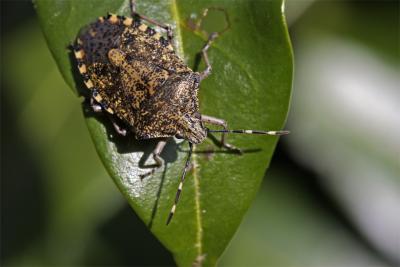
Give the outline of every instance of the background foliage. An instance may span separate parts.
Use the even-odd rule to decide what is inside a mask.
[[[172,253],[179,266],[190,266],[194,263],[213,267],[228,244],[255,195],[265,172],[278,137],[231,135],[228,140],[245,151],[241,156],[215,147],[210,139],[195,147],[192,159],[192,168],[188,172],[185,185],[177,211],[171,224],[166,228],[166,219],[173,202],[188,149],[186,144],[170,139],[161,156],[167,164],[154,175],[143,179],[139,175],[150,171],[144,167],[152,163],[148,158],[157,141],[136,141],[132,136],[118,137],[104,116],[96,116],[85,111],[86,123],[101,159],[116,184],[138,215],[166,248]],[[205,69],[204,62],[196,62],[196,55],[201,49],[211,32],[226,31],[214,41],[208,55],[213,68],[212,75],[202,82],[199,94],[200,112],[228,120],[231,128],[245,127],[253,129],[281,129],[285,119],[289,103],[292,81],[292,54],[280,0],[261,2],[235,1],[226,2],[216,1],[148,1],[137,1],[137,11],[156,20],[169,23],[174,29],[174,40],[177,52],[195,69]],[[36,0],[35,5],[41,25],[49,47],[63,76],[74,92],[81,87],[81,79],[72,80],[76,70],[75,61],[69,61],[71,56],[65,48],[74,40],[81,27],[108,12],[129,15],[129,1],[103,1],[101,5],[94,1],[54,1]],[[210,9],[207,17],[201,18],[203,10],[210,7],[224,8],[225,14],[222,10]],[[202,18],[202,27],[198,30],[193,30],[193,24],[199,23]]]
[[[397,158],[398,142],[391,136],[399,136],[398,117],[392,101],[399,97],[397,89],[399,64],[398,2],[369,2],[323,1],[310,4],[288,1],[287,6],[297,62],[294,101],[288,128],[297,133],[290,136],[288,142],[280,145],[254,204],[220,262],[221,266],[271,265],[276,266],[300,265],[317,266],[389,266],[399,264],[398,244],[395,239],[399,223],[396,210],[400,201]],[[142,222],[130,210],[109,178],[95,152],[79,109],[79,100],[68,91],[50,56],[34,17],[30,2],[2,2],[2,170],[2,190],[1,259],[3,265],[84,265],[88,264],[115,265],[174,265],[172,257],[146,229]],[[328,104],[320,99],[331,99]],[[348,61],[350,55],[357,56]]]

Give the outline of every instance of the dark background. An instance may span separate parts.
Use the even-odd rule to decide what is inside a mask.
[[[310,97],[321,94],[303,88],[314,88],[316,81],[323,82],[324,68],[346,68],[346,64],[326,60],[324,51],[336,52],[339,58],[342,50],[335,51],[340,45],[333,45],[332,50],[323,50],[326,45],[338,43],[355,51],[350,54],[373,58],[378,65],[370,79],[376,79],[381,88],[368,88],[389,102],[380,103],[386,108],[391,108],[391,94],[398,98],[398,77],[390,75],[399,71],[399,5],[397,1],[287,1],[288,20],[296,61],[293,103],[287,128],[299,132],[313,131],[309,136],[315,140],[307,142],[293,134],[278,145],[268,173],[257,198],[221,261],[221,266],[394,266],[400,263],[399,227],[396,223],[400,194],[398,143],[387,149],[379,134],[370,138],[368,146],[357,143],[362,140],[363,124],[355,122],[342,132],[337,123],[344,123],[348,115],[341,101],[333,104],[335,108],[332,115]],[[70,94],[57,71],[45,44],[36,20],[32,4],[27,1],[1,1],[1,8],[1,265],[174,265],[172,257],[150,233],[122,198],[98,159],[86,129],[78,106],[80,101]],[[383,167],[383,171],[371,175],[366,183],[358,182],[362,177],[355,163],[347,173],[347,166],[340,158],[363,163],[373,170]],[[368,153],[358,153],[338,147],[333,158],[327,157],[329,143],[346,143],[345,148],[364,147]],[[379,113],[381,109],[367,104],[359,93],[360,114]],[[382,122],[378,115],[369,120],[370,125],[387,123],[387,127],[397,133],[396,122],[389,119]],[[321,73],[316,72],[308,53],[321,59]],[[337,117],[330,126],[335,132],[319,126],[319,121]],[[342,72],[329,71],[329,76],[334,80],[340,80]],[[340,182],[343,177],[347,180],[354,179],[357,189]],[[307,115],[308,106],[313,106],[320,114]],[[360,211],[371,206],[371,211],[360,218]],[[365,198],[357,192],[374,192]],[[374,189],[374,182],[388,191]],[[332,93],[340,85],[329,84]],[[371,227],[364,227],[368,221],[375,222]],[[93,207],[100,204],[103,209],[96,211]],[[303,75],[307,69],[315,75]],[[374,210],[378,201],[381,205],[379,210]],[[390,230],[393,238],[385,238]],[[342,136],[349,131],[353,136]],[[382,221],[375,219],[378,213]],[[397,84],[397,93],[392,87]]]

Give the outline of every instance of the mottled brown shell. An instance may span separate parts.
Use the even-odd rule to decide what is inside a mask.
[[[87,88],[91,90],[92,97],[108,112],[115,115],[125,123],[135,135],[137,139],[146,139],[179,135],[194,143],[200,143],[206,136],[206,131],[201,122],[197,96],[200,78],[199,74],[191,70],[176,54],[170,42],[153,29],[139,21],[110,14],[107,18],[102,17],[82,31],[77,40],[75,52],[79,70],[83,77]]]

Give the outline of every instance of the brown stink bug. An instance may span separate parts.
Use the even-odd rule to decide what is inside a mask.
[[[79,71],[83,78],[85,85],[90,91],[90,102],[94,112],[108,112],[117,133],[124,135],[131,131],[137,140],[160,138],[152,154],[157,166],[161,167],[163,163],[160,155],[166,144],[167,138],[176,137],[188,140],[190,149],[172,208],[167,219],[167,225],[174,214],[182,189],[186,173],[189,167],[194,144],[198,144],[204,141],[208,134],[214,132],[222,133],[221,144],[224,148],[241,153],[239,149],[227,143],[225,137],[227,133],[278,135],[288,134],[288,131],[229,130],[224,120],[200,114],[198,97],[199,83],[211,73],[211,67],[208,57],[207,52],[218,33],[211,34],[201,52],[207,68],[200,72],[194,72],[177,56],[171,44],[173,37],[172,31],[170,27],[138,14],[135,10],[135,2],[131,0],[131,17],[118,16],[113,14],[99,18],[82,31],[73,47]],[[166,38],[141,21],[156,25],[166,31]],[[220,130],[210,130],[203,125],[206,123],[216,125],[224,128]],[[124,123],[123,128],[118,125],[116,118]],[[154,173],[154,169],[146,175]]]

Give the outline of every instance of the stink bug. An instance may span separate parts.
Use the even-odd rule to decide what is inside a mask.
[[[200,114],[198,97],[199,83],[211,74],[211,67],[207,53],[213,41],[218,37],[219,33],[211,33],[201,52],[207,68],[200,72],[194,72],[177,56],[171,44],[174,35],[170,27],[138,14],[135,9],[135,2],[131,0],[131,17],[118,16],[114,14],[99,18],[80,33],[73,47],[78,69],[83,78],[85,85],[89,90],[91,107],[97,112],[104,112],[109,114],[117,133],[124,135],[131,133],[139,140],[161,138],[152,154],[157,166],[145,176],[154,174],[155,169],[162,166],[163,162],[160,155],[166,144],[167,138],[175,137],[187,140],[190,148],[180,181],[174,203],[167,219],[167,224],[169,224],[175,212],[181,193],[186,173],[189,167],[194,144],[198,144],[204,141],[209,133],[221,133],[221,147],[241,153],[239,149],[227,143],[225,134],[230,133],[274,135],[284,135],[289,131],[229,130],[226,121],[209,116]],[[142,21],[158,26],[166,31],[166,38],[157,32]],[[203,125],[207,123],[220,126],[222,130],[210,130]],[[122,128],[115,119],[123,122]]]

